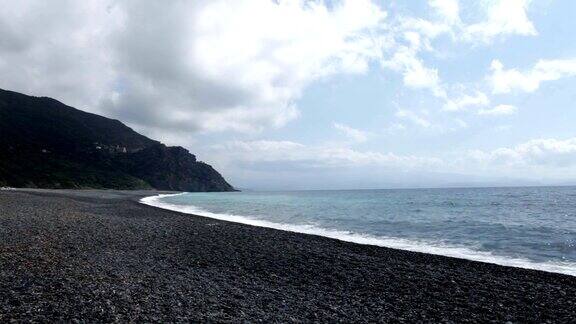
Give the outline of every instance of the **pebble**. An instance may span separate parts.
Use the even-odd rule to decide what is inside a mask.
[[[337,322],[542,322],[575,322],[576,277],[364,245],[343,242],[321,237],[254,227],[177,213],[139,204],[137,199],[155,192],[14,190],[0,192],[0,322],[21,321],[44,322]]]

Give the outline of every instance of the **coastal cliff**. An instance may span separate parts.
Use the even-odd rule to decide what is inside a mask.
[[[0,89],[0,186],[51,188],[99,188],[122,189],[143,189],[152,188],[162,190],[193,191],[233,191],[234,189],[221,175],[208,164],[197,161],[195,156],[182,147],[170,147],[139,134],[119,121],[94,114],[84,112],[47,97],[34,97]]]

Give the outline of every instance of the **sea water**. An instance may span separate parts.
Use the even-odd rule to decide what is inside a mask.
[[[520,188],[483,188],[313,191],[198,193],[186,193],[174,195],[165,195],[143,198],[144,203],[177,211],[240,223],[324,236],[347,241],[462,258],[499,264],[576,275],[576,187],[524,187]]]

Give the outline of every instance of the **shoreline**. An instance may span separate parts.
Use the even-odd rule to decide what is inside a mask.
[[[253,226],[190,215],[142,204],[137,200],[160,191],[128,192],[104,190],[17,190],[0,190],[0,205],[3,211],[0,217],[0,292],[0,320],[38,320],[163,321],[385,321],[396,320],[409,322],[420,321],[568,321],[576,317],[576,278],[568,275],[498,265],[442,256],[346,242],[324,237]]]
[[[195,217],[205,217],[222,221],[243,224],[251,226],[273,229],[290,232],[323,237],[356,244],[374,246],[399,250],[436,255],[517,268],[535,270],[568,275],[576,277],[576,263],[542,262],[536,262],[525,258],[501,256],[485,251],[478,251],[463,247],[446,245],[440,246],[423,242],[413,241],[401,238],[373,236],[353,233],[342,230],[329,229],[315,226],[272,222],[264,219],[257,219],[241,215],[219,214],[205,211],[194,206],[181,206],[160,202],[159,199],[165,197],[186,194],[186,192],[180,193],[154,195],[141,198],[139,202],[145,205],[186,214]]]

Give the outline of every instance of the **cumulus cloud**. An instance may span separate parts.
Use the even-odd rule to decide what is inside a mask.
[[[418,89],[427,89],[435,96],[441,98],[446,98],[446,93],[437,69],[429,66],[420,57],[420,52],[432,50],[431,44],[431,40],[444,30],[430,30],[435,28],[427,21],[410,17],[407,18],[403,17],[397,22],[396,33],[391,35],[393,45],[390,49],[390,53],[380,61],[382,68],[391,70],[401,74],[403,78],[403,84],[408,87]]]
[[[329,4],[318,1],[270,1],[266,0],[170,2],[138,1],[64,1],[50,2],[29,0],[17,2],[1,1],[0,24],[0,72],[3,76],[0,86],[29,93],[54,96],[68,103],[93,111],[116,117],[143,128],[212,131],[232,130],[251,133],[266,127],[281,126],[300,115],[295,101],[310,82],[338,73],[361,73],[366,71],[370,61],[381,56],[379,40],[373,37],[383,26],[386,13],[369,0],[343,0]]]
[[[444,110],[453,111],[461,110],[469,106],[484,106],[489,104],[489,100],[485,94],[476,92],[476,95],[464,95],[459,98],[451,98],[447,87],[442,80],[438,69],[430,66],[421,58],[422,52],[434,52],[433,41],[443,35],[448,35],[453,42],[473,43],[475,45],[487,45],[495,39],[516,35],[532,36],[537,35],[537,31],[528,17],[527,12],[530,2],[526,0],[487,0],[479,2],[485,17],[480,22],[472,23],[464,22],[460,17],[460,2],[456,0],[432,0],[427,3],[434,14],[428,19],[419,17],[403,16],[396,21],[394,28],[397,32],[393,37],[395,48],[389,56],[382,61],[382,66],[402,74],[404,85],[412,88],[429,89],[433,95],[445,101]]]
[[[484,0],[472,3],[464,2],[469,6],[478,6],[481,19],[477,22],[464,22],[460,16],[460,0],[429,0],[428,4],[434,14],[432,19],[416,17],[402,17],[399,22],[402,29],[415,31],[429,40],[445,34],[451,36],[452,40],[468,42],[479,44],[487,44],[498,38],[503,38],[514,35],[531,36],[538,35],[537,31],[527,14],[531,0]]]
[[[414,88],[421,88],[430,89],[435,96],[444,98],[446,95],[445,91],[442,86],[440,78],[438,74],[438,70],[433,68],[426,67],[422,59],[418,58],[417,53],[413,48],[405,47],[403,49],[398,51],[388,60],[382,61],[383,67],[402,73],[403,77],[403,82],[406,86]]]
[[[493,116],[504,115],[509,115],[516,114],[518,109],[514,106],[513,105],[509,105],[501,104],[489,109],[480,109],[478,112],[479,115],[489,115]]]
[[[515,69],[505,69],[502,63],[498,60],[492,61],[491,66],[492,73],[489,77],[493,93],[508,93],[517,90],[519,91],[530,92],[537,90],[542,82],[558,80],[563,78],[576,76],[576,59],[558,59],[556,60],[540,60],[530,69],[526,71],[522,71]]]
[[[533,24],[528,17],[527,12],[528,7],[531,1],[529,0],[498,0],[496,1],[484,1],[483,4],[486,9],[486,20],[478,23],[468,25],[463,28],[463,38],[469,41],[475,41],[489,42],[495,38],[510,35],[536,36],[537,32]]]
[[[429,0],[428,4],[433,17],[428,18],[422,17],[403,16],[399,18],[398,25],[401,30],[413,31],[422,36],[424,44],[444,34],[448,34],[454,36],[457,28],[462,24],[459,16],[460,6],[458,0]]]
[[[344,124],[338,123],[334,123],[333,125],[335,129],[341,132],[350,139],[355,142],[361,143],[366,141],[368,138],[368,132],[353,128]]]
[[[484,46],[513,35],[532,36],[539,34],[529,16],[530,0],[482,0],[474,3],[455,0],[429,0],[429,8],[423,16],[388,15],[385,4],[369,0],[278,0],[213,0],[164,2],[141,0],[56,0],[52,1],[34,0],[12,1],[0,0],[0,87],[37,95],[53,96],[73,106],[120,119],[156,138],[185,145],[192,143],[195,132],[233,131],[247,133],[251,141],[233,141],[214,147],[216,165],[223,159],[256,163],[289,161],[307,167],[324,166],[342,167],[355,166],[457,170],[456,159],[429,157],[350,149],[350,143],[364,143],[371,134],[342,123],[334,123],[332,127],[351,141],[329,145],[309,145],[291,141],[254,141],[254,133],[270,127],[280,127],[302,115],[298,102],[308,85],[338,74],[361,74],[374,67],[399,74],[405,87],[430,91],[444,111],[472,111],[480,115],[495,116],[515,114],[519,109],[510,105],[491,105],[491,100],[480,86],[458,88],[445,82],[441,64],[434,65],[444,53],[435,46]],[[463,170],[473,170],[473,163],[499,170],[504,164],[512,167],[542,165],[566,166],[573,165],[576,140],[538,139],[515,146],[483,151],[474,151],[462,158]],[[529,69],[506,68],[496,59],[488,79],[493,94],[536,91],[542,83],[576,75],[576,59],[539,60]],[[440,117],[423,112],[401,109],[383,132],[387,134],[419,128],[431,133],[467,128],[467,120]],[[398,107],[409,107],[421,98],[414,97],[409,104],[399,103]],[[200,144],[194,150],[209,150]]]
[[[456,24],[460,23],[460,6],[458,0],[429,0],[429,6],[436,10],[443,20],[445,22],[448,24]]]
[[[49,3],[39,0],[12,1],[0,0],[3,9],[0,14],[0,87],[33,94],[53,96],[74,106],[121,119],[149,133],[168,132],[221,131],[256,132],[269,127],[280,127],[301,115],[297,103],[305,88],[313,82],[337,74],[365,73],[372,62],[380,62],[383,68],[401,73],[405,86],[417,89],[429,89],[436,97],[449,100],[438,69],[428,65],[421,56],[422,51],[433,51],[432,40],[443,34],[451,34],[454,40],[461,40],[463,31],[471,35],[483,30],[487,38],[512,34],[533,34],[526,13],[528,2],[516,0],[491,2],[485,6],[487,20],[473,28],[460,20],[460,3],[456,0],[436,0],[428,2],[436,19],[413,17],[390,18],[380,6],[369,0],[311,1],[228,0],[177,2],[94,0],[79,1],[57,0]],[[503,22],[501,12],[506,9],[515,18],[510,22]]]

